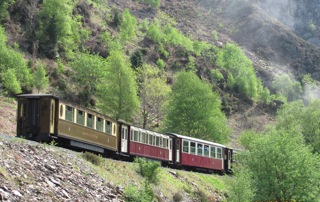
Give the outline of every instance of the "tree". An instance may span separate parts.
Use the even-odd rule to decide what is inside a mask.
[[[38,93],[42,90],[48,88],[49,84],[49,78],[45,75],[47,74],[45,69],[45,65],[41,63],[36,66],[36,71],[35,69],[34,75],[33,77],[34,81],[33,83],[35,88],[37,89]]]
[[[303,134],[306,144],[311,145],[314,152],[320,153],[320,101],[316,100],[305,106],[301,101],[297,101],[285,104],[279,111],[277,117],[277,122],[276,127],[279,129],[283,129],[287,130],[296,131],[293,133],[299,133]]]
[[[255,191],[253,187],[252,176],[255,173],[251,173],[246,167],[242,165],[238,165],[237,167],[233,167],[233,176],[231,177],[228,176],[226,179],[227,190],[228,194],[228,201],[237,202],[249,202],[253,201]]]
[[[94,55],[86,53],[79,53],[75,60],[69,63],[75,72],[75,79],[77,82],[80,88],[81,100],[85,102],[87,104],[90,100],[96,93],[97,89],[97,85],[101,82],[101,80],[105,75],[107,70],[106,69],[106,62],[103,58],[98,55]]]
[[[304,143],[302,135],[295,130],[292,131],[288,130],[272,128],[263,135],[256,135],[256,137],[251,139],[252,141],[247,142],[247,146],[248,151],[243,154],[242,158],[237,158],[240,160],[246,165],[250,172],[255,173],[250,176],[255,192],[254,200],[260,201],[268,199],[274,201],[284,201],[288,200],[297,201],[317,201],[320,196],[320,185],[319,187],[320,175],[319,170],[320,162],[319,155],[311,153],[310,149]],[[251,138],[246,138],[244,139],[248,140]]]
[[[132,39],[136,36],[135,29],[136,29],[137,21],[135,17],[131,15],[130,11],[127,9],[126,8],[122,15],[122,20],[120,26],[120,37],[124,43]]]
[[[166,81],[163,75],[159,70],[159,69],[154,67],[147,64],[144,64],[141,68],[137,69],[138,74],[139,86],[139,96],[141,101],[140,112],[142,116],[142,122],[143,128],[147,128],[148,124],[154,123],[159,124],[163,117],[163,112],[162,108],[167,99],[171,89],[166,83]]]
[[[66,52],[71,52],[72,48],[74,48],[74,36],[72,28],[73,24],[72,15],[72,4],[71,0],[59,1],[61,0],[43,0],[43,6],[39,13],[40,22],[40,26],[37,34],[40,41],[40,47],[47,53],[49,57],[56,57],[59,50]]]
[[[226,44],[221,51],[219,51],[217,55],[217,59],[216,63],[221,67],[229,71],[234,79],[234,85],[229,87],[233,88],[237,91],[254,100],[260,99],[260,90],[262,89],[261,82],[256,76],[251,60],[246,57],[246,56],[240,48],[233,44]]]
[[[134,113],[138,110],[139,106],[139,101],[136,82],[134,73],[130,66],[130,62],[128,60],[120,50],[114,50],[116,51],[111,51],[109,56],[107,59],[107,74],[103,77],[102,81],[98,87],[98,95],[100,99],[100,107],[104,113],[109,114],[113,117],[117,119],[121,119],[129,121]]]
[[[8,69],[2,76],[3,81],[4,85],[9,93],[17,94],[22,92],[20,84],[16,77],[14,69]]]
[[[4,19],[8,16],[8,10],[9,6],[13,4],[16,1],[14,0],[1,0],[0,3],[0,21],[2,21]]]
[[[221,103],[218,95],[212,92],[211,88],[208,83],[201,81],[193,72],[179,72],[176,76],[176,80],[172,87],[172,91],[167,108],[167,112],[164,123],[166,131],[169,131],[188,136],[215,141],[216,142],[225,142],[228,138],[228,130],[225,116],[221,111]]]
[[[7,38],[6,38],[4,29],[0,26],[0,72],[5,72],[10,69],[15,69],[9,74],[14,73],[15,77],[22,87],[28,89],[31,87],[32,81],[32,76],[29,69],[28,70],[27,64],[22,54],[19,52],[6,46]]]
[[[302,93],[302,89],[301,84],[297,81],[293,80],[289,77],[290,76],[286,74],[284,75],[280,75],[276,76],[272,84],[273,88],[277,91],[277,94],[285,96],[287,99],[287,101],[293,101],[301,98]]]

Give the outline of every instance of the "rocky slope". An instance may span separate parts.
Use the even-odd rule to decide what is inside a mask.
[[[0,201],[89,201],[123,201],[123,191],[117,187],[112,185],[104,179],[98,176],[94,170],[88,166],[88,162],[77,157],[75,153],[71,151],[46,145],[37,144],[21,139],[14,139],[11,137],[0,134]]]

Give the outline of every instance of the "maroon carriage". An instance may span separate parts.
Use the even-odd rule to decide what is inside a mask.
[[[195,138],[180,135],[171,133],[167,133],[173,137],[173,162],[179,167],[183,167],[192,169],[212,171],[227,172],[231,170],[232,153],[232,149],[228,149],[226,146],[216,143]]]
[[[131,157],[137,156],[162,161],[160,162],[167,163],[172,161],[172,139],[170,136],[155,132],[140,128],[132,126],[127,124],[121,123],[121,148],[120,153],[124,155],[125,154],[132,156]]]

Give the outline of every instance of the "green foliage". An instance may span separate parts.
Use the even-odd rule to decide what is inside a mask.
[[[103,159],[103,158],[92,153],[85,151],[87,152],[82,153],[82,157],[86,160],[97,166],[98,166],[102,163]]]
[[[138,109],[140,104],[139,101],[137,88],[137,84],[135,79],[135,75],[128,60],[121,51],[117,50],[112,50],[107,60],[107,74],[103,78],[98,87],[98,95],[100,99],[100,107],[103,111],[105,113],[117,119],[121,119],[129,121],[131,117]]]
[[[97,86],[101,81],[101,80],[105,75],[107,70],[106,69],[106,61],[101,57],[97,55],[94,55],[86,53],[79,53],[74,61],[71,61],[69,64],[75,72],[75,79],[77,82],[80,88],[80,92],[82,92],[83,101],[86,103],[90,102],[89,101],[96,92]]]
[[[131,63],[132,67],[141,67],[143,63],[143,55],[141,51],[139,50],[138,50],[134,52],[130,58]]]
[[[36,67],[36,69],[34,73],[33,80],[34,78],[33,85],[36,89],[37,89],[38,93],[42,90],[45,90],[49,85],[49,77],[46,76],[46,67],[43,63],[39,63]]]
[[[179,72],[176,76],[176,80],[172,87],[172,93],[168,104],[166,117],[164,122],[166,131],[171,131],[180,134],[193,137],[210,140],[217,142],[227,142],[229,130],[226,125],[226,117],[221,111],[221,105],[219,97],[217,94],[213,93],[209,84],[200,80],[193,72]]]
[[[230,80],[234,79],[234,83],[232,82],[229,83],[229,86],[233,88],[237,91],[254,100],[260,99],[260,90],[262,89],[261,85],[261,81],[256,77],[254,69],[251,62],[239,47],[233,44],[226,44],[223,48],[217,55],[217,59],[216,63],[221,67],[226,69],[231,74],[233,79],[228,76]]]
[[[166,66],[165,62],[161,59],[159,58],[156,63],[159,69],[164,70]]]
[[[127,186],[124,192],[126,202],[149,202],[154,201],[155,197],[154,193],[150,184],[146,183],[144,184],[144,188],[139,190],[138,189],[136,186],[131,185]]]
[[[190,56],[188,58],[188,62],[186,66],[186,71],[189,71],[196,72],[196,62],[194,57]]]
[[[315,24],[311,19],[308,24],[308,28],[311,32],[315,32],[317,30],[317,26]]]
[[[122,15],[122,20],[120,26],[120,37],[121,39],[124,43],[135,38],[136,35],[135,30],[137,25],[137,21],[135,17],[131,15],[129,9],[125,9],[125,10]]]
[[[160,162],[155,161],[147,160],[144,158],[135,158],[135,163],[137,163],[139,167],[138,172],[146,179],[148,183],[152,183],[157,184],[159,181],[160,166],[161,166]]]
[[[6,44],[7,39],[6,38],[4,29],[0,26],[0,73],[5,72],[10,69],[15,69],[9,74],[14,73],[17,80],[23,88],[30,88],[32,83],[32,76],[29,69],[28,70],[27,64],[22,54],[19,52],[13,49],[7,47]]]
[[[168,96],[171,90],[170,86],[166,84],[166,79],[159,69],[155,67],[146,64],[141,67],[137,69],[139,84],[139,95],[141,102],[140,113],[142,118],[142,122],[143,128],[147,128],[150,124],[159,124],[163,117],[163,112],[161,109],[164,105],[168,98]]]
[[[218,35],[216,31],[214,29],[211,33],[212,38],[216,41],[218,40]]]
[[[320,122],[320,101],[317,100],[310,103],[310,104],[305,107],[301,101],[291,102],[293,103],[288,103],[282,106],[281,110],[279,110],[277,117],[277,128],[280,129],[295,131],[295,133],[299,133],[303,134],[306,144],[311,145],[314,153],[316,152],[320,153],[320,126],[319,128]]]
[[[254,200],[260,201],[265,199],[279,201],[293,200],[294,201],[317,201],[320,196],[319,182],[320,178],[319,171],[319,156],[311,153],[309,149],[304,143],[302,135],[295,130],[274,129],[270,129],[265,135],[256,135],[252,142],[248,141],[249,151],[244,153],[242,157],[238,159],[247,167],[249,172],[254,174],[250,176],[244,176],[243,182],[252,179],[252,183],[255,195]]]
[[[3,83],[5,87],[9,93],[17,94],[22,92],[20,84],[16,77],[15,70],[13,69],[8,69],[2,76]]]
[[[114,8],[113,11],[114,14],[113,19],[113,23],[116,27],[120,25],[121,21],[121,17],[118,9],[116,8]]]
[[[222,79],[223,81],[223,77],[224,78],[222,73],[217,69],[213,69],[210,71],[210,75],[214,82],[216,82],[216,83],[221,81]]]
[[[160,6],[161,0],[139,0],[139,1],[144,3],[152,7],[153,8],[159,8]]]
[[[228,197],[228,201],[237,202],[249,202],[253,201],[255,191],[253,187],[252,176],[255,173],[251,173],[248,169],[243,166],[238,166],[240,167],[233,168],[233,176],[232,178],[228,177],[226,180],[227,189]]]
[[[0,21],[1,21],[7,17],[9,15],[8,10],[9,6],[13,4],[16,1],[14,0],[1,0],[0,3]]]
[[[75,45],[74,32],[75,32],[74,27],[74,22],[72,18],[72,14],[73,4],[71,0],[59,1],[61,0],[43,0],[42,8],[39,13],[40,23],[40,27],[37,33],[37,36],[40,41],[40,47],[48,56],[53,58],[56,57],[59,51],[65,52],[66,54],[70,54],[73,49]]]
[[[292,80],[289,76],[285,74],[286,75],[280,75],[276,76],[272,84],[273,88],[276,90],[277,94],[282,95],[287,98],[287,101],[293,101],[301,98],[302,93],[302,89],[301,85],[298,81]]]

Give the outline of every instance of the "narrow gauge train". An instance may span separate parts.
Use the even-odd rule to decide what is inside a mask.
[[[208,171],[225,172],[231,172],[231,167],[233,154],[233,150],[221,144],[194,138],[172,133],[167,133],[163,134],[140,128],[134,126],[121,121],[116,120],[102,114],[59,98],[53,95],[47,94],[22,94],[17,96],[18,103],[17,112],[17,136],[36,141],[45,142],[56,140],[60,145],[96,152],[106,156],[126,158],[131,160],[135,157],[143,157],[159,161],[164,165],[179,168]]]

